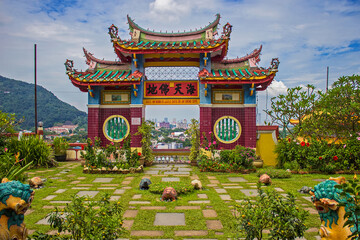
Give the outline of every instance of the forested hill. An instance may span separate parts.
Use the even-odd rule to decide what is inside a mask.
[[[24,82],[7,78],[0,76],[0,111],[8,113],[15,113],[17,118],[24,117],[24,121],[21,126],[22,129],[30,129],[34,127],[34,84],[31,84]],[[87,113],[83,112],[68,104],[60,100],[52,93],[41,86],[37,86],[37,97],[38,105],[37,103],[38,120],[43,122],[45,127],[51,127],[56,123],[65,123],[66,121],[70,121],[74,124],[83,125],[87,123]]]

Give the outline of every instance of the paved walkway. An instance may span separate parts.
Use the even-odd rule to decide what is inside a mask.
[[[241,202],[244,196],[256,197],[256,183],[248,181],[244,178],[239,176],[231,177],[225,177],[209,173],[199,173],[200,177],[194,173],[193,168],[186,164],[173,164],[153,165],[142,174],[128,176],[124,175],[101,175],[85,174],[79,177],[72,173],[73,169],[79,167],[79,163],[69,163],[62,166],[62,170],[50,178],[52,182],[62,186],[54,188],[54,192],[40,199],[47,202],[43,210],[52,209],[56,206],[61,208],[65,207],[66,203],[70,203],[69,195],[74,194],[81,196],[95,197],[101,192],[110,192],[112,201],[120,201],[124,206],[124,226],[130,233],[130,239],[203,239],[227,239],[232,228],[231,224],[223,221],[235,214],[233,207],[237,202]],[[193,179],[198,179],[202,182],[205,189],[201,191],[196,191],[192,197],[182,196],[175,202],[162,202],[152,194],[148,191],[142,191],[138,189],[140,179],[147,177],[153,182],[174,182],[189,181]],[[300,204],[312,214],[317,214],[308,197],[303,197]],[[48,225],[45,211],[38,211],[44,216],[37,221],[35,225]],[[38,175],[54,170],[47,170],[30,173]],[[311,228],[307,231],[317,232],[318,228]],[[37,211],[31,210],[27,214],[36,214]],[[280,192],[284,191],[280,188],[276,188]]]

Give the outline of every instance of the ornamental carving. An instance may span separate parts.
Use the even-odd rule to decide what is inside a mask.
[[[277,70],[280,62],[278,58],[273,58],[271,62],[271,66],[272,70]]]
[[[232,31],[232,25],[228,23],[224,25],[223,30],[223,35],[227,37],[228,38],[229,38]]]
[[[118,27],[116,27],[113,23],[109,28],[109,32],[108,32],[111,37],[111,39],[116,39],[120,38],[118,36]]]
[[[68,58],[64,64],[66,68],[66,71],[69,72],[73,72],[73,60],[70,60]]]

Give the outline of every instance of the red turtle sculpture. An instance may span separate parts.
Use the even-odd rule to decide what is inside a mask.
[[[171,187],[168,187],[164,189],[161,199],[161,201],[168,200],[175,201],[177,198],[177,193],[175,189]]]

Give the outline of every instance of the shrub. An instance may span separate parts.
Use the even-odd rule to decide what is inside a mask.
[[[194,188],[189,181],[188,183],[182,182],[160,182],[158,183],[154,183],[150,185],[149,191],[152,193],[158,194],[162,194],[163,192],[166,187],[172,187],[176,190],[177,194],[185,194],[190,193],[194,191]]]
[[[66,150],[69,148],[69,144],[66,139],[65,139],[61,137],[56,137],[53,142],[54,152],[55,155],[64,155],[66,154]]]
[[[239,145],[237,145],[234,149],[230,150],[222,150],[220,153],[220,162],[222,162],[230,164],[236,166],[241,166],[246,169],[252,168],[253,166],[252,164],[256,157],[255,150],[250,148]]]
[[[24,159],[20,163],[21,166],[24,166],[31,162],[33,162],[31,166],[34,167],[45,167],[47,168],[57,166],[57,162],[53,159],[53,155],[51,147],[42,139],[37,136],[30,136],[28,137],[23,137],[19,140],[15,138],[10,139],[8,146],[10,152],[14,154],[20,153],[19,159]]]
[[[23,182],[25,181],[26,177],[23,173],[31,166],[32,162],[31,162],[26,165],[22,167],[20,164],[21,160],[19,158],[19,154],[15,154],[15,155],[9,152],[7,148],[0,150],[0,182],[2,178],[6,178],[9,180],[17,180]]]
[[[275,169],[269,168],[267,169],[260,169],[257,174],[257,176],[261,176],[262,174],[266,174],[270,176],[270,178],[276,178],[280,179],[285,178],[290,178],[291,176],[291,172],[287,172],[286,170],[280,169]]]
[[[271,189],[262,190],[259,182],[257,186],[258,195],[255,200],[246,199],[243,203],[236,205],[236,209],[239,214],[236,218],[238,222],[237,225],[239,231],[246,234],[246,239],[251,240],[256,238],[260,240],[263,239],[263,229],[270,229],[270,239],[294,239],[297,237],[302,237],[307,228],[304,223],[308,215],[306,211],[297,207],[295,203],[295,198],[293,194],[289,193],[285,198],[279,195],[275,190]]]
[[[114,203],[110,203],[110,194],[104,194],[99,201],[88,201],[87,197],[79,197],[73,196],[72,202],[63,209],[56,208],[49,216],[49,222],[52,227],[57,229],[58,233],[65,231],[69,232],[71,236],[51,236],[41,233],[37,233],[31,238],[36,240],[61,239],[72,239],[76,240],[85,239],[117,239],[124,232],[122,216],[122,207],[120,206],[120,202]]]

